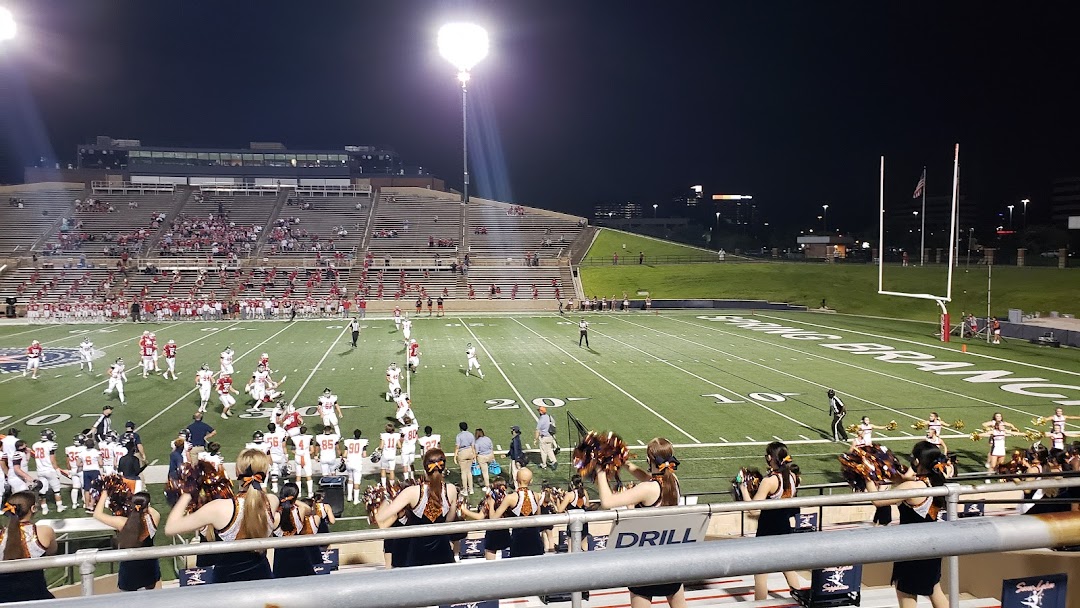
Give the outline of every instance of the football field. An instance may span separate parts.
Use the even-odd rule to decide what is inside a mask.
[[[538,405],[546,405],[556,421],[562,451],[558,470],[541,472],[542,480],[566,481],[574,432],[565,413],[570,412],[590,429],[619,432],[639,457],[650,438],[663,435],[676,444],[684,493],[724,492],[739,466],[763,467],[764,445],[778,439],[788,442],[808,484],[840,480],[836,458],[847,446],[832,441],[825,391],[833,387],[845,400],[850,425],[866,414],[875,425],[896,421],[895,430],[875,431],[874,438],[903,453],[925,433],[911,426],[936,410],[945,421],[965,420],[966,430],[943,432],[950,452],[959,454],[961,470],[978,470],[985,458],[986,442],[974,443],[969,434],[998,410],[1020,429],[1049,430],[1033,424],[1032,417],[1051,415],[1058,405],[1071,415],[1080,410],[1080,359],[1075,350],[1042,348],[1015,342],[992,347],[980,341],[941,343],[933,336],[934,324],[809,313],[692,311],[651,314],[635,311],[566,316],[547,314],[417,317],[412,328],[422,353],[419,372],[402,377],[421,427],[431,425],[451,452],[459,421],[484,429],[500,450],[508,447],[511,425],[521,425],[526,448],[532,448]],[[322,429],[313,406],[325,387],[337,394],[344,409],[343,435],[357,428],[373,439],[394,416],[394,404],[384,401],[386,367],[392,362],[405,367],[404,337],[385,316],[364,319],[359,345],[353,349],[343,319],[152,324],[9,326],[1,327],[0,428],[18,427],[31,444],[45,427],[54,429],[61,448],[93,422],[105,403],[114,403],[113,426],[120,430],[127,419],[136,422],[151,464],[167,464],[170,443],[200,405],[194,375],[203,362],[217,372],[219,352],[231,345],[236,354],[236,385],[240,391],[264,351],[286,400],[297,404],[314,434]],[[249,409],[249,397],[241,392],[232,418],[224,421],[215,395],[208,418],[229,462],[256,430],[265,430],[269,410]],[[140,376],[137,342],[143,330],[155,331],[160,346],[170,339],[177,341],[179,380]],[[127,405],[104,393],[107,367],[118,356],[128,364]],[[23,352],[33,338],[41,341],[46,353],[39,380],[22,377]],[[97,349],[93,375],[79,369],[77,346],[88,335]],[[465,375],[465,350],[470,341],[476,348],[485,378]],[[578,319],[588,320],[590,347],[578,346]],[[1011,437],[1010,448],[1029,444],[1023,437]]]

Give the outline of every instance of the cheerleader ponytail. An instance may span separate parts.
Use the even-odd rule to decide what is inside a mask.
[[[770,465],[780,475],[782,487],[782,497],[789,497],[794,496],[794,490],[799,486],[801,469],[793,460],[784,442],[774,441],[766,446],[766,455]]]
[[[12,494],[2,506],[2,513],[8,517],[5,533],[7,541],[4,548],[3,559],[6,561],[31,557],[22,532],[21,520],[29,514],[36,503],[36,496],[31,492],[25,491]]]
[[[140,547],[142,543],[149,534],[145,518],[150,505],[150,495],[145,492],[140,492],[133,495],[129,502],[129,512],[125,523],[119,532],[117,539],[117,548],[123,549]]]
[[[290,482],[283,484],[279,495],[280,529],[286,535],[294,534],[298,532],[294,515],[296,507],[296,501],[299,497],[299,488],[295,483]]]
[[[653,471],[653,478],[661,484],[660,502],[658,506],[674,506],[678,504],[679,498],[679,490],[677,478],[675,474],[679,462],[673,453],[673,446],[667,439],[658,437],[650,441],[647,447],[647,456]]]
[[[424,453],[423,464],[428,493],[424,515],[433,523],[442,513],[442,501],[445,490],[446,455],[440,448],[434,448]]]
[[[917,475],[924,478],[933,487],[943,486],[946,482],[946,473],[948,469],[948,460],[937,446],[927,441],[920,441],[912,448],[912,456],[913,464],[917,462]],[[944,508],[946,504],[946,497],[933,497],[933,504],[940,509]]]
[[[257,449],[246,449],[239,454],[235,465],[239,480],[242,484],[241,491],[243,498],[241,505],[244,520],[236,539],[263,538],[268,537],[271,526],[268,500],[262,486],[271,464],[269,455]]]

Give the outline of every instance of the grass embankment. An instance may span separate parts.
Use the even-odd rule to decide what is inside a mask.
[[[695,249],[605,230],[601,233],[586,259],[595,255],[610,260],[613,243],[626,240],[628,250],[635,250],[631,264],[582,266],[581,274],[585,294],[601,296],[648,291],[654,299],[696,298],[737,299],[759,299],[818,307],[824,297],[829,308],[846,313],[929,320],[936,319],[938,309],[932,301],[877,295],[877,265],[780,262],[649,265],[648,256],[676,250],[699,252]],[[1046,313],[1053,310],[1080,315],[1080,304],[1077,299],[1080,274],[1077,270],[1040,267],[1021,268],[1000,266],[993,269],[992,296],[992,314],[1005,317],[1009,308]],[[966,310],[985,316],[987,293],[987,268],[980,267],[960,267],[954,272],[953,300],[948,309],[955,316]],[[894,291],[944,293],[947,268],[939,265],[924,267],[888,266],[885,270],[885,288]],[[635,247],[646,247],[646,264],[638,265]]]
[[[639,253],[644,253],[646,263],[660,259],[671,259],[675,257],[690,258],[697,260],[716,260],[716,254],[708,250],[606,228],[601,229],[585,257],[585,263],[611,263],[615,252],[619,254],[619,265],[637,265]]]

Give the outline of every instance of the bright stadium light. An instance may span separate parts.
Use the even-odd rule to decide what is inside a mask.
[[[0,7],[0,42],[12,39],[16,36],[17,28],[13,14],[7,9],[3,7]]]
[[[488,35],[485,29],[475,24],[467,23],[449,23],[440,28],[437,38],[437,45],[442,56],[458,69],[458,79],[461,83],[462,95],[463,145],[463,203],[468,204],[468,189],[469,183],[467,134],[467,84],[470,78],[470,70],[478,63],[487,56],[489,47]]]

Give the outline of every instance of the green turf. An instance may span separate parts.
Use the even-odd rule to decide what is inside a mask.
[[[618,253],[620,266],[638,265],[639,253],[645,254],[645,263],[661,261],[669,263],[675,261],[711,261],[717,258],[716,253],[708,250],[607,228],[601,229],[585,257],[584,263],[612,264],[613,254]]]
[[[726,262],[706,264],[599,266],[581,268],[583,288],[587,294],[606,295],[648,291],[654,299],[688,298],[757,299],[818,307],[824,298],[829,308],[846,313],[928,320],[936,319],[940,309],[932,301],[877,295],[877,265],[779,262]],[[1053,311],[1080,313],[1076,298],[1076,285],[1080,283],[1080,273],[1077,269],[994,267],[992,281],[992,311],[995,316],[1006,316],[1009,308],[1019,308],[1027,312],[1040,311],[1044,314]],[[944,294],[947,268],[942,266],[920,267],[887,266],[884,272],[884,287],[891,291]],[[966,310],[985,317],[987,294],[987,267],[961,268],[954,273],[953,300],[948,309],[955,315]]]
[[[896,419],[899,429],[879,434],[901,453],[922,435],[909,426],[935,409],[948,421],[964,419],[970,429],[999,410],[1020,427],[1029,426],[1032,417],[1052,414],[1055,399],[1002,391],[1003,381],[967,382],[965,376],[936,374],[907,365],[822,347],[822,343],[880,343],[949,361],[970,362],[979,370],[1005,370],[1017,376],[1042,378],[1053,385],[1080,386],[1076,349],[1042,349],[1020,342],[993,347],[974,341],[963,355],[958,341],[945,346],[935,340],[931,324],[808,313],[757,314],[754,319],[822,332],[840,339],[799,340],[742,328],[687,312],[653,314],[633,313],[590,314],[592,349],[579,348],[574,320],[551,315],[419,318],[413,327],[423,351],[421,372],[408,381],[420,425],[431,424],[450,446],[460,420],[484,428],[500,448],[508,447],[511,424],[525,428],[524,441],[532,445],[536,404],[547,403],[559,422],[560,442],[568,445],[566,410],[592,429],[617,431],[641,457],[645,441],[663,435],[677,444],[685,493],[723,492],[739,466],[760,466],[764,444],[778,437],[790,442],[808,483],[838,481],[836,457],[845,446],[828,441],[825,387],[834,387],[846,398],[852,424],[864,413],[879,425]],[[143,379],[131,369],[127,404],[113,414],[118,427],[127,419],[137,421],[150,459],[167,464],[168,443],[198,407],[193,390],[193,373],[203,361],[215,366],[218,353],[229,344],[238,352],[237,372],[247,372],[261,352],[268,352],[278,377],[289,376],[282,389],[300,405],[311,405],[325,386],[334,389],[346,407],[342,430],[360,427],[371,438],[394,412],[383,400],[383,372],[390,361],[404,362],[401,337],[388,319],[367,319],[358,350],[349,349],[339,321],[200,323],[152,326],[161,340],[176,339],[181,380]],[[44,425],[56,429],[61,446],[90,423],[109,398],[101,394],[103,377],[80,374],[77,365],[45,369],[37,382],[11,373],[0,378],[6,398],[0,409],[0,427],[19,426],[31,440]],[[96,361],[98,373],[117,355],[136,363],[135,342],[146,325],[119,324],[106,326],[7,326],[0,329],[0,345],[21,350],[34,337],[50,349],[76,346],[86,330],[106,355]],[[261,412],[244,413],[240,419],[220,420],[216,401],[208,421],[217,428],[229,460],[265,421]],[[986,445],[972,443],[964,432],[945,437],[966,470],[978,470]],[[464,376],[465,343],[477,344],[486,379]],[[540,479],[565,482],[571,450],[565,449],[558,472],[540,471]],[[1059,400],[1080,400],[1080,388],[1032,389],[1063,394]],[[346,516],[361,516],[362,509],[349,505]]]

